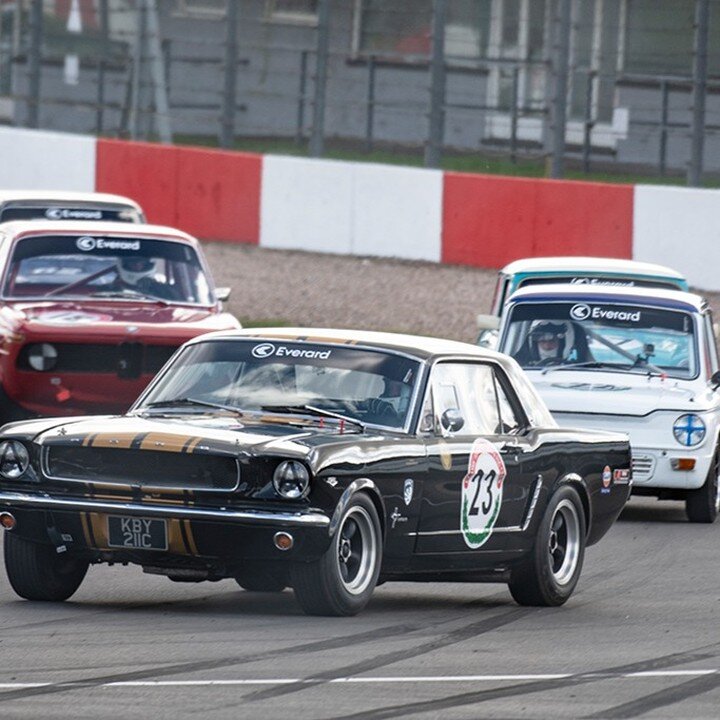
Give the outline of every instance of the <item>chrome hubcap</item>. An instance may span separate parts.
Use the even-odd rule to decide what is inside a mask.
[[[367,589],[373,577],[378,546],[375,528],[369,515],[365,509],[359,506],[351,509],[344,519],[337,536],[337,561],[340,578],[346,590],[350,593],[356,595],[360,594]]]
[[[581,539],[580,538],[580,524],[577,510],[574,504],[568,500],[562,500],[556,508],[552,518],[550,532],[548,540],[548,560],[554,580],[560,585],[567,584],[572,578],[578,565]]]

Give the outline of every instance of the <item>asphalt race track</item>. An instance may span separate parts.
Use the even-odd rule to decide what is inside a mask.
[[[12,718],[178,718],[194,716],[271,719],[276,718],[444,718],[717,718],[720,711],[720,587],[717,557],[720,526],[689,525],[680,504],[633,498],[609,536],[588,551],[578,590],[565,607],[554,609],[520,608],[503,585],[389,583],[378,588],[368,608],[355,618],[319,618],[302,615],[289,589],[279,594],[248,593],[229,581],[183,586],[132,567],[93,567],[75,597],[63,604],[30,603],[16,598],[3,574],[0,580],[0,716]]]
[[[15,718],[245,718],[301,720],[327,718],[468,718],[719,718],[720,714],[720,521],[710,527],[686,523],[683,504],[634,498],[607,537],[588,550],[579,587],[565,608],[549,609],[519,608],[503,585],[389,584],[379,587],[367,609],[355,618],[319,618],[303,616],[289,589],[280,594],[248,593],[231,581],[183,585],[127,567],[93,567],[71,602],[54,605],[18,600],[0,570],[0,717]],[[207,252],[219,283],[235,287],[230,309],[240,315],[303,324],[375,327],[473,339],[475,312],[487,312],[496,273],[471,269],[241,249],[215,244]]]

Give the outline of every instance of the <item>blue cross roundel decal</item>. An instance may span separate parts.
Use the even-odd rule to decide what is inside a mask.
[[[676,440],[682,445],[689,447],[701,443],[705,436],[706,428],[704,421],[698,415],[692,414],[685,414],[677,418],[673,426],[673,433]]]

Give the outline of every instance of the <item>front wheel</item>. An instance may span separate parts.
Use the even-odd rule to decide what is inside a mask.
[[[520,605],[541,606],[560,606],[569,599],[579,579],[584,557],[586,529],[585,516],[580,498],[576,490],[569,486],[561,486],[551,497],[540,524],[533,547],[528,556],[512,570],[509,586],[512,596]]]
[[[366,495],[358,494],[351,499],[341,516],[338,528],[327,551],[319,560],[309,563],[298,563],[293,567],[291,579],[295,595],[301,607],[307,614],[318,615],[345,616],[357,614],[368,602],[376,585],[381,566],[382,544],[380,524],[375,506]]]
[[[720,510],[720,448],[716,448],[704,484],[700,488],[688,492],[686,499],[686,515],[691,523],[704,523],[709,524],[715,521]]]
[[[45,601],[64,601],[74,594],[84,579],[89,565],[88,561],[64,553],[59,555],[53,546],[30,542],[8,531],[4,538],[4,554],[7,576],[14,591],[20,596],[28,600]]]

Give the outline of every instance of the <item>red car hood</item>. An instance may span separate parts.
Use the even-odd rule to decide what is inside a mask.
[[[165,334],[174,329],[180,337],[189,337],[208,331],[241,327],[236,319],[228,313],[218,313],[214,308],[131,302],[103,302],[39,301],[8,304],[0,316],[0,320],[10,325],[15,332],[43,335],[76,335],[88,332],[95,336],[133,333],[141,336],[154,333],[159,330]]]

